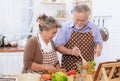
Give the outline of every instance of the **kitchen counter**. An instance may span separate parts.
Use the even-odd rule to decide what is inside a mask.
[[[0,47],[0,53],[3,52],[24,52],[24,47]]]

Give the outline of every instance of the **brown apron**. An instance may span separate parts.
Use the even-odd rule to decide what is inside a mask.
[[[43,49],[40,49],[42,54],[43,62],[42,64],[47,64],[55,66],[55,65],[59,64],[58,60],[57,53],[55,50],[49,51],[51,52],[45,52],[41,50]],[[45,72],[41,71],[38,72],[34,71],[33,71],[29,69],[28,70],[27,72],[30,73],[37,73],[41,74],[48,73],[48,71],[43,71]],[[38,41],[41,46],[38,36],[37,37]]]
[[[65,46],[66,48],[71,49],[75,46],[76,46],[80,49],[81,53],[85,60],[90,61],[94,59],[94,42],[92,33],[91,29],[89,32],[84,33],[76,32],[73,30],[73,31],[68,42],[67,42]],[[78,67],[77,67],[76,63],[79,63],[80,64],[82,60],[81,57],[77,57],[72,55],[62,55],[62,63],[61,67],[65,69],[67,70],[65,71],[68,71],[73,69],[77,70]]]

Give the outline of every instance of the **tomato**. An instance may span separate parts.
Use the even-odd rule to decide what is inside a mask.
[[[76,74],[76,70],[71,70],[70,73],[72,74]]]
[[[52,79],[51,75],[47,74],[43,74],[41,77],[41,79],[46,80],[51,80]]]
[[[76,70],[69,70],[71,71],[67,72],[67,76],[68,75],[76,74]]]
[[[54,74],[56,72],[50,72],[50,74]]]

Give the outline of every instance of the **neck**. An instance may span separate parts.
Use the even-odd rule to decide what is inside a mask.
[[[44,41],[47,46],[48,44],[49,40],[48,42],[44,33],[43,35],[43,32],[40,32],[41,37],[43,41]]]
[[[85,27],[78,27],[79,30],[81,30]]]

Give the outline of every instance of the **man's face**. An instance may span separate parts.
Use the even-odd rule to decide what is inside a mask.
[[[79,28],[81,29],[86,26],[86,25],[88,21],[88,14],[85,12],[81,13],[77,12],[74,12],[73,17],[74,15],[73,20],[74,25],[75,25]]]

